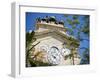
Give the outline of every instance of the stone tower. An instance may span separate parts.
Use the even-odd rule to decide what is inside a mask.
[[[48,62],[53,65],[76,65],[80,63],[80,57],[78,53],[79,41],[72,36],[68,35],[67,32],[67,28],[64,27],[64,23],[61,19],[61,21],[57,21],[56,18],[57,17],[52,16],[48,17],[47,15],[45,18],[41,19],[42,18],[37,18],[36,22],[36,26],[35,35],[36,41],[37,42],[33,43],[34,44],[38,42],[40,43],[35,47],[35,52],[33,53],[33,57],[37,52],[41,52],[41,54],[38,58],[37,56],[37,60],[40,60],[44,62]]]

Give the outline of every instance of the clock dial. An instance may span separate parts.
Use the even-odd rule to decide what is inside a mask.
[[[60,58],[61,60],[60,55],[60,53],[58,48],[57,47],[53,47],[49,50],[48,55],[48,60],[51,64],[55,64],[55,65],[60,63]]]
[[[44,51],[47,52],[48,50],[48,45],[41,45],[39,48],[40,51]]]
[[[62,50],[62,55],[65,56],[71,54],[71,53],[70,49],[64,48]]]

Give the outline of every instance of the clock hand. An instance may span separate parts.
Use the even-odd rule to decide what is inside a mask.
[[[53,58],[56,58],[54,55]]]

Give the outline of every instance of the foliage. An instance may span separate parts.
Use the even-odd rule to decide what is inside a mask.
[[[90,59],[89,54],[85,53],[83,54],[84,58],[85,59],[82,59],[80,64],[89,64],[90,63]]]
[[[89,16],[88,15],[84,15],[82,16],[82,20],[84,20],[84,22],[83,24],[80,20],[80,16],[78,15],[64,15],[67,19],[66,18],[67,25],[71,26],[67,29],[69,34],[76,37],[80,42],[80,46],[83,40],[84,42],[85,40],[89,42]],[[79,47],[79,50],[83,49],[85,51],[82,52],[83,56],[82,61],[81,59],[81,64],[87,64],[85,63],[89,64],[90,60],[89,62],[89,47],[83,47],[85,48]],[[85,36],[87,36],[87,38],[85,37],[84,39],[82,36],[83,33]],[[79,28],[79,26],[80,26],[80,27]]]
[[[83,57],[80,64],[89,64],[90,62],[89,49],[87,48],[86,47],[83,53],[83,54],[84,59]]]
[[[26,35],[26,46],[27,48],[30,44],[31,45],[32,42],[36,41],[36,37],[35,39],[34,36],[35,32],[33,30],[31,33],[27,32]]]
[[[34,34],[35,34],[33,30],[31,33],[27,32],[26,35],[26,67],[28,67],[30,62],[30,54],[31,54],[30,50],[31,52],[30,48],[32,45],[32,40],[33,42],[36,41],[36,38],[34,38]]]
[[[34,53],[35,47],[36,45],[40,43],[39,41],[37,44],[33,45],[31,44],[34,43],[36,40],[35,36],[34,38],[35,32],[33,30],[31,33],[27,32],[26,35],[26,67],[30,67],[41,66],[50,66],[52,64],[42,62],[41,60],[37,60],[34,58],[38,58],[36,57],[40,56],[41,52],[37,52],[34,56],[35,57],[31,57],[31,53]]]
[[[34,67],[41,66],[51,66],[51,64],[47,63],[45,63],[41,61],[30,59],[30,67]]]

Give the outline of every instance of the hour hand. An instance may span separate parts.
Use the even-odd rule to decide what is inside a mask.
[[[56,56],[53,55],[53,58],[56,59]]]

